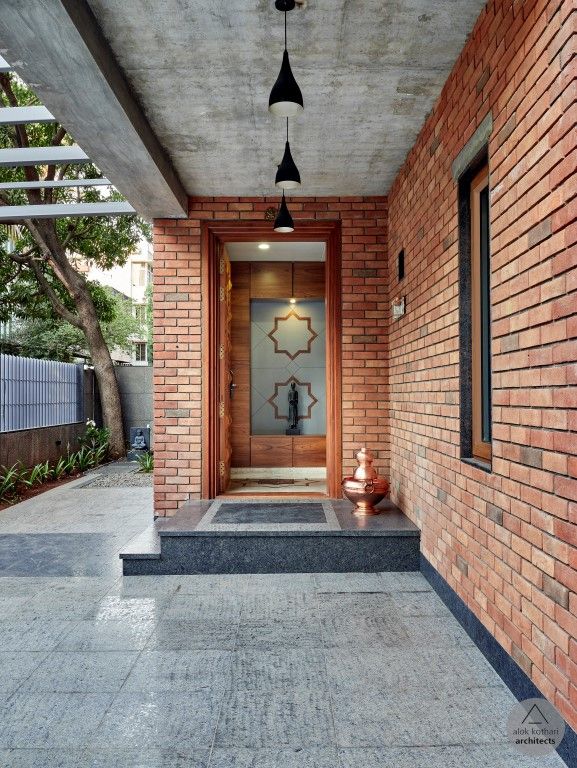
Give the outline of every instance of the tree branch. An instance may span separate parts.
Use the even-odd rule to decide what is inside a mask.
[[[50,302],[54,310],[61,318],[75,327],[82,330],[82,325],[76,315],[68,310],[61,301],[45,276],[40,265],[37,261],[30,259],[27,265],[33,272],[39,285],[41,290]]]

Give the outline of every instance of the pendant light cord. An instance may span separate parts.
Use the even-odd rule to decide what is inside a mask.
[[[289,138],[289,119],[287,116],[286,121],[286,140],[288,144]]]
[[[285,52],[287,49],[287,12],[285,9],[284,16],[284,32]]]

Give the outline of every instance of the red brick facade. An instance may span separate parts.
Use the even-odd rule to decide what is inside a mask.
[[[495,0],[485,8],[436,105],[389,194],[389,259],[392,292],[399,290],[395,272],[396,254],[404,247],[406,276],[401,290],[407,297],[407,316],[389,326],[391,448],[393,498],[422,529],[422,549],[426,557],[573,726],[577,726],[577,344],[577,14],[574,2]],[[450,164],[490,110],[494,121],[489,146],[492,263],[493,463],[490,475],[459,460],[459,330],[457,189]]]
[[[155,422],[155,514],[171,514],[188,498],[199,498],[202,455],[201,375],[203,346],[201,336],[201,221],[206,220],[253,220],[262,222],[266,208],[278,205],[278,198],[192,198],[188,220],[156,220],[154,230],[154,353]],[[389,315],[386,301],[387,269],[386,253],[387,211],[385,198],[342,197],[338,198],[300,198],[291,200],[290,209],[294,219],[340,219],[342,236],[342,387],[343,471],[352,470],[355,465],[354,454],[364,442],[376,448],[377,464],[385,474],[389,469],[386,348]]]
[[[577,16],[573,0],[495,0],[486,6],[417,141],[393,185],[387,201],[383,198],[298,199],[290,202],[294,218],[342,220],[343,359],[343,471],[352,468],[354,450],[361,442],[378,447],[378,468],[391,472],[392,497],[422,529],[422,552],[550,701],[554,702],[572,726],[577,727],[577,105]],[[155,502],[157,514],[171,514],[186,498],[200,496],[201,440],[201,315],[200,232],[202,219],[260,219],[273,199],[193,198],[188,221],[158,221],[155,225]],[[460,461],[458,228],[457,185],[451,173],[452,162],[490,110],[494,122],[489,144],[492,270],[493,452],[491,474]],[[399,292],[407,297],[407,316],[389,323],[390,300]],[[396,279],[396,257],[404,248],[406,277],[400,287]]]

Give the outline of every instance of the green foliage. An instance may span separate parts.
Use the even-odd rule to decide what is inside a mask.
[[[51,468],[49,460],[42,462],[29,469],[25,468],[21,463],[15,464],[11,468],[0,467],[0,503],[12,503],[18,500],[22,492],[30,490],[50,480],[60,480],[77,472],[83,472],[101,463],[107,458],[109,433],[108,429],[96,427],[95,423],[89,420],[84,434],[79,439],[81,447],[78,451],[72,453],[68,452],[67,457],[61,457]]]
[[[80,472],[84,472],[91,468],[95,465],[95,460],[94,451],[87,446],[83,446],[76,454],[76,466]]]
[[[81,330],[54,316],[47,302],[38,303],[35,310],[37,316],[32,316],[12,322],[0,340],[0,352],[17,353],[25,356],[70,362],[88,354],[84,335]],[[133,315],[131,303],[111,288],[92,283],[91,290],[93,297],[97,297],[96,305],[98,310],[104,337],[109,349],[121,349],[127,352],[131,351],[133,337],[142,333],[142,326]],[[0,309],[0,321],[4,312]]]
[[[51,468],[50,473],[50,479],[55,480],[60,480],[66,475],[67,471],[67,458],[63,457],[60,457],[56,464]]]
[[[18,464],[14,464],[9,468],[2,466],[0,469],[0,503],[9,503],[15,500],[17,496],[21,470]]]
[[[154,468],[154,458],[152,452],[144,452],[144,453],[137,455],[137,461],[139,465],[139,472],[147,473],[151,473]]]
[[[39,290],[37,281],[30,267],[25,264],[17,264],[10,256],[12,249],[8,242],[13,241],[16,254],[32,254],[57,296],[70,311],[77,312],[73,299],[45,259],[40,247],[26,225],[10,226],[2,224],[0,228],[0,321],[5,321],[13,316],[31,318],[55,318],[52,307]],[[150,225],[134,215],[115,217],[84,217],[55,219],[54,226],[57,238],[67,253],[70,263],[75,264],[79,260],[105,269],[124,264],[143,236],[150,240]],[[0,190],[0,204],[13,205],[32,203],[94,202],[120,200],[122,196],[106,187],[60,187],[46,190]],[[22,137],[16,134],[25,132],[30,146],[70,145],[74,142],[59,124],[29,124],[17,127],[0,124],[0,148],[9,148],[21,145]],[[58,167],[44,166],[36,168],[0,168],[0,181],[7,182],[28,180],[37,173],[39,179],[54,178],[63,172],[67,179],[100,178],[102,173],[91,163]],[[14,100],[19,106],[35,105],[39,103],[33,92],[13,74],[0,74],[0,107],[14,106]],[[101,286],[87,281],[87,288],[96,306],[98,316],[102,323],[113,323],[118,313],[107,292]]]

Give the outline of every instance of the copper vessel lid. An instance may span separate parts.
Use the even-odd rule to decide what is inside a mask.
[[[377,479],[378,475],[376,470],[373,468],[372,464],[374,460],[374,457],[371,451],[365,447],[362,447],[356,455],[359,466],[354,473],[354,478],[357,480],[372,480]]]

